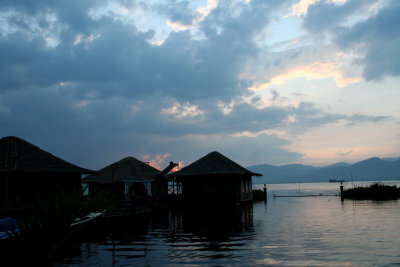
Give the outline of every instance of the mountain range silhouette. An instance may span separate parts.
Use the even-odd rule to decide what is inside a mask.
[[[262,177],[253,178],[253,183],[288,183],[311,182],[327,182],[330,180],[345,180],[346,182],[355,181],[371,181],[394,180],[400,180],[400,158],[386,158],[382,159],[377,157],[373,157],[353,164],[343,162],[339,162],[334,164],[322,167],[316,167],[308,165],[296,164],[290,164],[282,166],[276,166],[265,164],[256,165],[247,167],[250,171],[263,174]]]

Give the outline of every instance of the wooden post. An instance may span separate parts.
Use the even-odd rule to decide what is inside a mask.
[[[263,187],[264,193],[264,202],[267,202],[267,188],[265,183],[264,185],[264,189]]]
[[[341,181],[340,189],[340,193],[341,201],[343,201],[344,200],[343,195],[343,185]]]

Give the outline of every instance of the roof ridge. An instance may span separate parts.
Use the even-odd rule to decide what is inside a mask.
[[[255,173],[248,170],[219,152],[217,151],[213,151],[197,160],[191,164],[172,174],[172,175],[176,176],[185,175],[195,175],[218,174],[248,174],[256,176],[261,176],[261,174]]]
[[[131,156],[127,156],[122,159],[104,167],[97,171],[97,173],[86,177],[82,180],[85,182],[92,182],[109,183],[113,180],[118,181],[144,179],[155,179],[156,175],[161,172],[156,168],[136,158]],[[113,166],[117,166],[114,170]]]
[[[15,136],[8,136],[0,139],[0,171],[11,171],[34,172],[73,172],[90,173],[94,171],[87,169],[80,167],[54,155],[23,139]],[[10,159],[14,161],[11,168],[10,166]]]

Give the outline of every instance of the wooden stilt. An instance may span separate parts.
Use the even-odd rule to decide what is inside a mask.
[[[264,185],[264,189],[263,187],[264,191],[264,202],[267,202],[267,188],[265,183]]]

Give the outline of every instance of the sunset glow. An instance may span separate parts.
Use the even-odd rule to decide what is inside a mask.
[[[280,85],[284,84],[293,79],[298,78],[304,78],[308,80],[315,80],[332,78],[336,83],[337,87],[345,87],[352,83],[356,83],[361,81],[361,77],[345,77],[345,74],[341,71],[339,69],[337,65],[331,62],[317,62],[312,64],[304,66],[294,68],[285,73],[276,76],[271,78],[269,82],[261,84],[256,84],[248,89],[252,91],[256,91],[267,88],[273,85]]]
[[[178,166],[174,167],[171,171],[171,172],[175,172],[178,171],[184,167],[185,167],[184,161],[179,161],[178,164]]]
[[[166,154],[158,154],[154,159],[150,159],[149,164],[151,166],[160,170],[164,169],[168,164],[167,164],[164,162],[166,158],[167,158],[171,155],[168,153]]]

